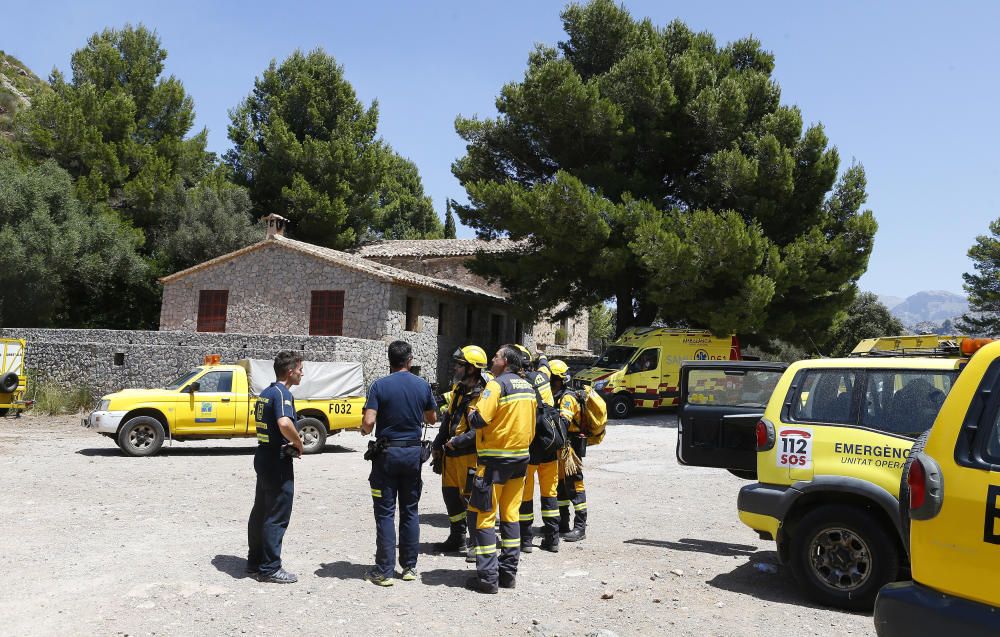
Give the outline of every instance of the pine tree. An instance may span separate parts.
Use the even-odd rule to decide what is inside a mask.
[[[970,311],[962,316],[956,326],[959,331],[971,335],[1000,336],[1000,218],[990,223],[990,235],[977,235],[976,242],[968,251],[968,256],[973,262],[976,273],[963,273],[964,289],[968,295]]]
[[[444,228],[444,239],[456,239],[456,224],[453,211],[451,198],[446,199],[446,216]]]

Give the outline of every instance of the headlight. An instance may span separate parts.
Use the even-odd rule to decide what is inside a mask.
[[[602,391],[606,386],[608,382],[607,380],[598,380],[600,381],[596,381],[593,385],[594,390],[598,391]]]
[[[95,411],[109,411],[110,404],[110,400],[105,399],[99,402]]]

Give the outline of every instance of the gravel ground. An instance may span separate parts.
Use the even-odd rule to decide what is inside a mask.
[[[587,540],[577,544],[563,543],[560,554],[537,551],[522,557],[517,589],[486,597],[461,588],[474,568],[459,557],[432,554],[430,546],[448,534],[438,477],[425,468],[418,581],[380,589],[360,579],[374,555],[374,527],[363,450],[367,440],[351,431],[332,438],[325,452],[298,461],[295,506],[283,550],[284,565],[301,579],[291,586],[261,584],[245,576],[246,522],[253,498],[252,440],[176,443],[155,458],[125,458],[110,440],[79,427],[79,417],[0,418],[0,482],[9,493],[0,503],[0,624],[9,635],[162,635],[301,634],[308,635],[435,632],[440,634],[565,635],[687,635],[834,634],[875,635],[871,617],[813,606],[801,596],[786,569],[777,569],[773,543],[761,541],[736,519],[735,498],[742,481],[725,472],[681,467],[675,461],[676,421],[672,413],[647,412],[626,421],[611,421],[605,443],[588,451],[586,475],[590,517]]]

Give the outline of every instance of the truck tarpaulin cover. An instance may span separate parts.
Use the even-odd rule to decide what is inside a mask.
[[[300,384],[291,388],[291,392],[296,398],[307,399],[322,399],[336,397],[366,395],[361,362],[321,362],[305,361],[303,365],[303,377]],[[247,372],[251,392],[255,395],[259,395],[261,391],[275,381],[272,360],[245,359],[238,362]]]

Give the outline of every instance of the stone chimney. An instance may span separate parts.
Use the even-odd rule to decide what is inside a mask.
[[[284,236],[284,231],[288,221],[287,219],[276,214],[272,213],[263,218],[266,225],[266,238],[269,239],[278,236]]]

